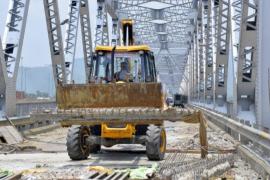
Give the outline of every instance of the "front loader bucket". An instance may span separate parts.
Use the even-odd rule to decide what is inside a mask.
[[[163,108],[164,104],[164,99],[162,91],[162,85],[159,83],[120,83],[122,84],[115,83],[110,84],[88,84],[84,85],[78,84],[71,84],[59,86],[57,88],[57,102],[59,110],[60,109],[85,108],[103,108],[126,107],[144,107]]]

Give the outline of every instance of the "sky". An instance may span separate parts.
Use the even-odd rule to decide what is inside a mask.
[[[47,29],[45,20],[45,16],[43,4],[43,0],[30,0],[30,6],[29,10],[27,23],[26,27],[25,36],[22,52],[22,57],[21,66],[33,67],[49,65],[51,64],[51,59],[48,40]],[[0,35],[2,39],[3,37],[6,20],[9,3],[9,0],[0,0]],[[61,22],[67,18],[68,14],[68,0],[58,0],[59,5],[60,15]],[[97,7],[96,2],[91,0],[89,5],[90,11],[92,31],[92,37],[94,37],[94,33],[93,31],[95,27],[96,15],[96,11]],[[76,58],[81,58],[83,55],[81,42],[80,29],[79,31],[77,45]],[[63,26],[62,31],[63,40],[65,36],[65,26]]]

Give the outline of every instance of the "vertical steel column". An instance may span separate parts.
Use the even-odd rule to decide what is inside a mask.
[[[195,68],[194,72],[195,70],[194,77],[194,100],[197,101],[199,100],[199,66],[198,49],[198,40],[197,27],[196,30],[194,34],[194,58],[195,56],[194,61],[194,65]]]
[[[167,55],[165,55],[163,56],[165,63],[166,61],[166,66],[169,67],[167,68],[171,70],[169,70],[169,74],[171,77],[171,82],[170,84],[172,85],[168,86],[167,86],[172,94],[176,94],[175,87],[175,81],[173,76],[173,72],[174,73],[172,69],[174,69],[173,66],[171,56]],[[169,55],[169,52],[168,53]]]
[[[240,34],[241,14],[242,9],[241,2],[243,0],[231,0],[230,17],[231,28],[230,45],[229,61],[228,66],[228,79],[227,84],[228,82],[227,88],[228,92],[227,93],[227,114],[232,117],[236,117],[237,113],[237,74],[236,76],[237,70],[235,69],[235,65],[238,60],[238,50]]]
[[[219,15],[219,0],[213,0],[213,16],[212,18],[213,28],[211,32],[213,33],[212,39],[213,38],[213,71],[213,109],[217,108],[216,107],[216,74],[216,69],[217,47],[218,32],[219,20],[220,16]]]
[[[112,46],[119,45],[120,41],[119,43],[119,33],[120,33],[119,29],[119,25],[118,18],[113,18],[112,21],[112,37],[111,42]]]
[[[204,19],[204,4],[201,0],[200,2],[199,9],[198,20],[197,24],[198,28],[198,36],[199,60],[199,101],[202,103],[204,103],[205,92],[204,89],[204,66],[205,62],[204,55]]]
[[[270,130],[270,63],[269,58],[270,36],[270,23],[269,19],[270,13],[269,9],[270,5],[270,1],[268,0],[260,0],[258,6],[259,11],[258,16],[258,52],[257,50],[258,58],[257,68],[256,95],[256,102],[257,106],[256,107],[257,123],[259,127],[263,130]]]
[[[2,45],[2,41],[0,36],[0,115],[2,116],[4,112],[3,113],[4,108],[6,101],[5,103],[6,86],[7,76],[6,65],[5,61],[4,56]]]
[[[219,9],[218,27],[217,40],[216,62],[216,82],[215,87],[216,95],[215,93],[216,98],[216,102],[218,106],[224,106],[226,102],[227,88],[227,76],[229,55],[230,39],[230,0],[220,0],[214,2],[218,3]]]
[[[70,0],[69,2],[69,6],[68,19],[66,31],[64,49],[65,57],[66,69],[66,73],[67,81],[72,82],[73,82],[75,57],[76,49],[77,38],[78,32],[79,21],[80,7],[80,0]]]
[[[96,37],[95,42],[95,46],[100,45],[109,45],[109,41],[108,24],[108,17],[105,4],[105,0],[97,0],[98,7],[97,16]]]
[[[192,91],[193,93],[192,89],[193,91],[193,59],[192,44],[194,42],[191,42],[190,49],[189,48],[188,63],[188,72],[189,76],[188,79],[189,77],[188,84],[188,103],[191,103],[192,99],[193,101],[193,96]]]
[[[196,52],[195,41],[197,41],[194,37],[193,42],[194,40],[192,48],[193,55],[192,53],[193,57],[192,61],[193,67],[193,101],[196,101],[197,96],[196,91],[196,85],[197,77],[196,79],[197,75],[197,64],[196,59],[197,61]]]
[[[214,85],[213,80],[214,82],[213,75],[213,49],[214,47],[212,30],[213,28],[212,17],[213,13],[211,12],[215,9],[212,9],[212,0],[209,0],[207,6],[207,25],[206,32],[207,30],[206,37],[206,50],[205,54],[206,58],[206,65],[205,76],[206,80],[205,85],[205,95],[206,103],[209,104],[213,104],[213,98],[214,94],[213,87]]]
[[[6,26],[3,39],[3,45],[4,63],[2,69],[3,73],[5,73],[6,81],[5,92],[3,98],[5,102],[3,108],[6,113],[6,115],[11,116],[16,116],[16,84],[18,71],[21,55],[24,38],[25,31],[28,13],[30,0],[10,0]]]
[[[253,111],[251,110],[257,107],[252,108],[255,103],[255,91],[256,81],[257,67],[256,69],[257,63],[257,58],[256,54],[257,48],[257,27],[258,23],[257,14],[257,1],[253,0],[242,0],[242,11],[241,28],[239,48],[238,63],[238,69],[237,92],[237,96],[238,106],[242,107],[238,111]]]
[[[67,82],[65,62],[64,57],[64,53],[62,41],[62,34],[60,24],[59,12],[58,5],[58,1],[56,0],[43,0],[45,13],[46,17],[46,21],[48,33],[49,42],[52,61],[52,65],[55,83],[55,85],[62,84]]]
[[[194,84],[195,78],[194,79],[195,75],[195,71],[194,58],[195,60],[194,52],[195,54],[194,49],[194,40],[193,38],[191,42],[190,53],[190,61],[191,67],[190,65],[191,71],[191,77],[189,83],[190,81],[190,92],[191,90],[190,94],[191,98],[189,99],[192,101],[194,101],[195,97],[193,96],[195,96],[194,91],[195,88]]]
[[[81,0],[80,16],[81,24],[82,38],[84,58],[85,70],[86,77],[86,81],[87,83],[90,82],[91,75],[93,67],[93,61],[92,63],[93,53],[93,47],[92,41],[90,17],[88,0]]]
[[[202,28],[203,34],[202,32],[203,40],[203,45],[202,49],[203,49],[202,53],[203,59],[203,67],[201,67],[203,71],[203,75],[202,73],[203,78],[200,78],[204,81],[203,82],[201,85],[203,89],[203,95],[202,93],[203,103],[206,103],[206,93],[207,83],[208,77],[206,73],[206,69],[208,64],[209,51],[212,52],[211,49],[212,47],[209,48],[209,44],[210,36],[209,38],[210,32],[210,27],[209,29],[210,23],[209,25],[211,19],[208,19],[211,17],[208,17],[209,9],[209,4],[207,1],[203,1],[202,4]],[[211,0],[210,3],[211,5]]]

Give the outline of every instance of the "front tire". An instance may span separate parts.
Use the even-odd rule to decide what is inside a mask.
[[[149,160],[159,161],[164,159],[166,148],[166,133],[164,128],[153,125],[149,125],[146,134],[146,153]]]
[[[89,145],[87,145],[86,140],[90,135],[90,131],[89,127],[85,126],[73,126],[69,129],[67,137],[67,141],[66,146],[67,144],[67,149],[69,157],[73,160],[82,160],[87,159],[89,155],[91,150]]]

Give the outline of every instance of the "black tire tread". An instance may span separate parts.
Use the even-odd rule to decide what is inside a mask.
[[[69,157],[73,160],[82,160],[87,159],[90,153],[88,149],[86,152],[83,152],[81,149],[81,144],[80,140],[81,136],[81,132],[83,128],[88,128],[85,126],[73,126],[69,129],[67,137],[67,142],[66,144]]]
[[[146,134],[146,153],[149,160],[153,160],[157,161],[158,160],[162,160],[164,157],[164,153],[161,153],[159,148],[160,146],[160,135],[163,129],[163,127],[159,127],[154,125],[149,125]]]

